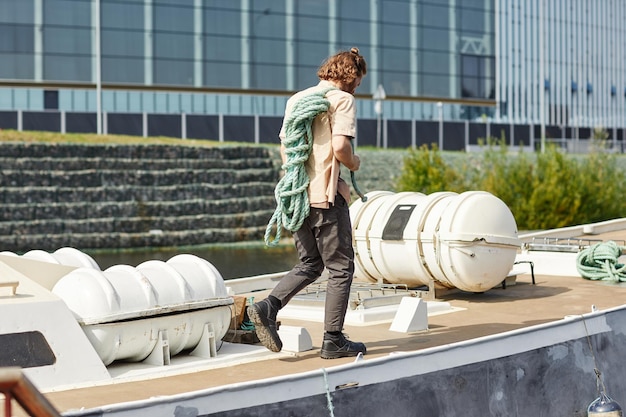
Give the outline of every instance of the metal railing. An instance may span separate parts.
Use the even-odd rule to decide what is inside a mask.
[[[29,416],[36,417],[61,417],[61,415],[53,406],[38,390],[23,373],[20,367],[6,367],[0,369],[0,391],[4,396],[4,417],[10,417],[14,415],[12,411],[13,400],[15,400]]]
[[[542,251],[565,252],[576,253],[595,244],[603,242],[601,239],[595,239],[572,237],[533,237],[531,242],[527,242],[523,244],[524,249],[531,251]],[[622,246],[626,245],[626,241],[622,240],[614,240],[618,245]]]

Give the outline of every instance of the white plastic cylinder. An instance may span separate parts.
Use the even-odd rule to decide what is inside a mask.
[[[38,250],[31,250],[23,254],[22,257],[29,259],[45,262],[56,264],[59,264],[58,260],[50,253],[43,250],[36,249]]]
[[[69,247],[62,247],[51,253],[41,250],[32,250],[27,252],[22,255],[25,258],[61,265],[79,267],[85,267],[99,270],[100,268],[96,261],[89,255],[75,248]]]
[[[433,281],[442,286],[472,292],[483,292],[502,282],[512,267],[521,243],[517,236],[517,227],[513,216],[508,207],[499,199],[490,193],[479,191],[469,191],[464,193],[442,192],[427,195],[409,192],[397,193],[376,192],[368,194],[368,201],[354,203],[350,208],[353,225],[353,241],[355,248],[355,279],[382,283],[404,284],[410,287],[428,285]]]
[[[187,302],[192,301],[191,295],[191,291],[188,284],[182,276],[170,265],[160,260],[151,260],[139,264],[136,268],[148,281],[153,288],[157,298],[157,304],[161,306],[176,305]]]
[[[381,204],[385,203],[385,198],[395,194],[391,192],[381,191],[375,191],[367,194],[367,200],[364,202],[360,199],[354,202],[350,207],[350,215],[353,232],[353,244],[355,252],[355,271],[357,271],[356,278],[361,277],[365,280],[376,281],[381,276],[368,254],[370,253],[369,244],[370,244],[369,233],[373,215],[376,213]]]
[[[517,235],[517,228],[513,215],[503,201],[488,192],[478,191],[468,191],[457,196],[450,204],[442,215],[437,238],[439,243],[440,264],[448,280],[454,287],[473,292],[484,292],[500,284],[511,270],[521,243]]]
[[[86,267],[96,269],[101,269],[97,263],[92,257],[85,253],[75,248],[71,247],[63,247],[54,251],[53,255],[56,260],[62,265],[81,267]]]
[[[117,265],[102,271],[89,268],[79,268],[67,274],[57,282],[52,291],[66,303],[82,326],[85,333],[106,366],[116,360],[139,361],[146,359],[157,346],[159,338],[166,338],[170,354],[175,355],[183,351],[195,348],[200,341],[207,324],[211,326],[215,339],[219,340],[225,335],[230,323],[233,300],[229,297],[222,277],[209,262],[193,255],[185,255],[172,258],[172,262],[146,261],[135,268],[127,265]]]
[[[182,275],[189,286],[192,298],[197,299],[221,298],[228,297],[228,292],[222,276],[215,266],[205,259],[189,254],[179,254],[169,259],[166,263],[171,266]]]

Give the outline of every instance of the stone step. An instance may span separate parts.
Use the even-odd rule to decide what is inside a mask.
[[[92,202],[37,203],[5,204],[0,212],[0,222],[7,221],[17,221],[59,219],[67,218],[76,219],[101,218],[113,217],[117,218],[161,216],[179,216],[188,215],[242,213],[272,209],[276,206],[274,195],[255,195],[247,197],[217,200],[198,198],[175,201],[154,201],[140,202],[135,200],[131,201],[113,202],[106,201],[90,203]]]
[[[53,251],[61,247],[70,246],[81,250],[98,249],[149,247],[174,247],[220,243],[238,242],[258,240],[262,241],[266,228],[266,224],[252,227],[240,228],[218,228],[177,231],[157,231],[134,233],[114,232],[116,233],[50,234],[10,235],[0,235],[0,252],[5,250],[18,253],[34,249],[39,249],[47,251]]]
[[[180,146],[150,144],[152,145],[130,145],[108,144],[99,145],[83,144],[16,143],[10,143],[4,142],[0,148],[0,157],[17,158],[29,157],[70,158],[97,158],[102,157],[140,160],[145,159],[228,159],[268,158],[270,152],[267,148],[255,146],[220,146],[210,147],[186,146],[183,140]]]
[[[103,156],[86,158],[72,157],[0,157],[0,165],[3,171],[9,170],[22,171],[79,171],[88,169],[101,170],[105,169],[125,171],[130,170],[144,170],[161,171],[171,169],[243,169],[260,168],[270,169],[274,168],[272,159],[266,157],[260,158],[241,158],[235,159],[213,158],[204,158],[146,159],[114,158]]]
[[[109,233],[141,233],[153,231],[190,231],[198,229],[225,228],[244,228],[257,226],[268,222],[272,215],[274,210],[260,210],[258,211],[250,212],[219,214],[208,214],[173,216],[117,218],[117,217],[77,219],[67,218],[59,219],[8,221],[0,222],[0,235],[62,234]]]
[[[76,171],[29,171],[3,170],[0,176],[0,187],[91,187],[129,185],[160,187],[180,184],[201,183],[238,184],[252,181],[273,182],[276,178],[276,173],[272,168],[258,169],[223,169],[193,170],[177,168],[160,171],[144,170],[124,171],[105,169],[101,170],[91,169]]]
[[[238,198],[247,198],[264,195],[273,196],[275,185],[274,183],[252,181],[238,184],[220,183],[216,177],[216,183],[186,184],[163,186],[130,186],[124,185],[83,188],[49,186],[45,187],[0,187],[0,196],[4,204],[18,204],[75,202],[79,201],[96,203],[101,202],[120,202],[137,201],[141,203],[150,202],[161,202],[185,200],[200,198],[211,200],[218,200]]]
[[[0,249],[19,252],[34,249],[53,250],[66,245],[81,249],[120,248],[193,245],[263,239],[266,226],[275,209],[274,190],[279,177],[277,149],[250,146],[196,147],[186,146],[159,145],[79,145],[75,144],[7,143],[0,144],[0,198],[3,204],[0,214]]]

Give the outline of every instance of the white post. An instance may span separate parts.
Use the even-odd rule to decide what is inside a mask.
[[[144,85],[153,85],[153,11],[152,0],[144,0]]]
[[[374,110],[377,116],[377,130],[376,143],[377,149],[381,147],[382,120],[383,108],[382,102],[386,97],[386,93],[382,84],[379,84],[372,98],[375,100],[374,106]]]
[[[285,29],[286,45],[285,55],[287,68],[288,68],[286,76],[286,86],[287,90],[292,91],[295,89],[295,69],[296,65],[295,58],[296,41],[295,40],[296,27],[295,10],[295,0],[287,0],[286,3]]]
[[[194,87],[201,87],[203,82],[203,44],[204,44],[202,36],[203,30],[203,17],[202,0],[194,0]]]
[[[441,102],[437,102],[438,111],[439,125],[439,136],[438,141],[439,151],[443,150],[443,103]]]
[[[241,85],[242,89],[250,89],[251,50],[252,46],[251,44],[250,31],[251,21],[250,0],[241,0],[241,18],[240,22],[241,28],[241,44],[240,42],[241,51],[240,58],[242,63],[241,66]]]
[[[34,43],[33,44],[34,50],[33,50],[34,80],[37,81],[42,81],[43,77],[43,0],[35,0],[33,5],[34,13],[34,22],[33,26],[34,30],[33,39]]]
[[[224,142],[224,114],[220,113],[218,116],[218,138],[219,142]]]
[[[95,20],[95,43],[96,65],[96,95],[97,129],[97,133],[98,135],[102,134],[102,109],[101,66],[101,9],[100,0],[96,0]]]
[[[544,56],[544,1],[540,0],[539,5],[539,79],[539,89],[540,107],[541,139],[541,152],[545,153],[545,79]]]
[[[382,128],[381,130],[382,118],[382,103],[379,99],[375,103],[375,111],[377,115],[377,121],[376,142],[376,147],[379,148],[381,147],[381,134]]]

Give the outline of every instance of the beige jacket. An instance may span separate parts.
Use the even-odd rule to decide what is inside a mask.
[[[349,204],[350,200],[350,192],[349,185],[340,178],[340,163],[334,156],[332,146],[332,135],[341,135],[353,138],[356,136],[356,114],[355,99],[352,94],[337,89],[327,92],[326,97],[330,103],[328,112],[318,115],[313,122],[312,131],[314,136],[312,153],[305,165],[310,181],[308,191],[310,206],[318,208],[327,208],[334,202],[336,194],[340,193]],[[299,92],[292,96],[287,102],[284,121],[290,115],[294,104],[299,98],[334,86],[328,81],[322,80],[319,84]],[[279,136],[282,142],[285,137],[285,127],[283,123]]]

